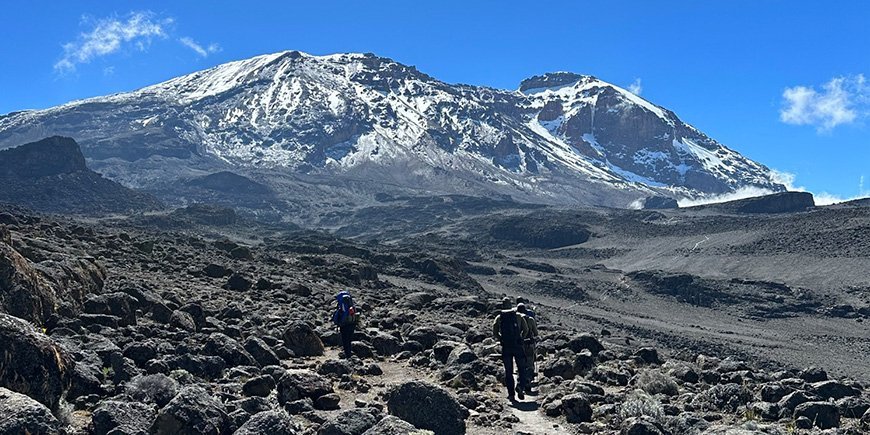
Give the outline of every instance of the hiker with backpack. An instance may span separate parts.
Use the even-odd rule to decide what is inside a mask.
[[[531,393],[531,382],[535,379],[536,373],[536,344],[538,336],[537,321],[536,322],[534,311],[530,310],[523,302],[519,302],[516,308],[517,313],[522,316],[528,327],[528,335],[524,337],[523,344],[523,348],[526,359],[527,376],[526,393]]]
[[[339,326],[340,333],[344,357],[349,359],[353,356],[352,349],[352,341],[356,324],[359,320],[360,312],[355,306],[352,297],[348,291],[341,291],[336,296],[337,305],[332,318],[333,323]]]
[[[493,324],[493,337],[500,342],[502,350],[502,360],[505,371],[505,382],[508,392],[508,399],[513,402],[518,398],[523,401],[529,382],[527,378],[528,374],[527,359],[524,352],[523,343],[524,337],[528,337],[529,333],[528,326],[523,316],[517,313],[512,307],[511,299],[506,297],[502,302],[502,309],[496,317]],[[514,363],[516,363],[518,374],[518,385],[515,385],[514,373]]]

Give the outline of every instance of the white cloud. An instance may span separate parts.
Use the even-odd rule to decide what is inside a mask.
[[[634,94],[640,96],[642,92],[642,87],[641,80],[640,78],[636,78],[630,85],[628,85],[627,89]]]
[[[798,86],[787,88],[783,91],[783,106],[780,111],[780,120],[785,123],[796,125],[811,125],[816,126],[819,132],[826,132],[840,125],[853,123],[860,117],[870,113],[870,88],[867,84],[864,76],[860,74],[852,77],[837,77],[822,85],[821,90],[805,86]]]
[[[756,187],[744,187],[732,192],[724,193],[724,194],[692,199],[686,198],[678,200],[678,205],[682,208],[730,201],[773,194],[772,190]]]
[[[215,43],[210,44],[204,47],[190,37],[182,37],[178,39],[181,44],[189,48],[195,52],[201,57],[206,57],[210,54],[215,53],[221,51],[221,47]]]
[[[96,58],[115,53],[127,47],[134,47],[140,50],[145,50],[153,38],[167,38],[167,27],[174,21],[170,18],[157,19],[152,12],[144,11],[130,13],[125,20],[114,17],[97,20],[94,24],[92,30],[80,34],[76,41],[63,44],[64,53],[61,59],[55,63],[54,70],[60,73],[74,72],[77,65],[89,63]]]
[[[725,194],[693,199],[684,198],[678,201],[679,207],[688,207],[709,204],[731,201],[753,197],[768,195],[775,193],[774,191],[768,189],[753,187],[746,187]],[[835,204],[854,200],[870,196],[870,191],[864,190],[864,175],[859,178],[858,194],[850,197],[846,197],[825,192],[813,193],[814,201],[817,206],[822,206]],[[810,191],[802,186],[795,185],[796,175],[792,173],[771,169],[771,176],[774,181],[785,186],[787,191],[808,192]]]

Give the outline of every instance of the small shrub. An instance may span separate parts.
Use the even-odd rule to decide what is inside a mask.
[[[174,380],[162,374],[152,374],[154,375],[138,376],[126,384],[126,392],[134,399],[147,403],[154,403],[161,407],[165,406],[170,401],[174,398],[178,391],[178,383]]]
[[[663,406],[659,400],[642,390],[635,390],[628,394],[620,406],[618,411],[619,417],[623,420],[633,417],[639,417],[646,416],[651,418],[656,421],[661,421],[664,416]]]
[[[635,385],[639,388],[652,395],[659,394],[664,394],[669,396],[673,396],[679,393],[677,384],[673,378],[656,370],[646,370],[637,375],[635,379]]]

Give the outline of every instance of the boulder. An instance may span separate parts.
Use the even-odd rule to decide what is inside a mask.
[[[833,404],[829,402],[807,402],[801,404],[796,407],[793,414],[794,418],[805,417],[812,421],[815,426],[824,429],[834,428],[840,426],[840,416],[838,408]]]
[[[178,392],[178,384],[174,379],[162,374],[150,374],[152,375],[136,376],[125,384],[125,392],[132,398],[142,403],[153,404],[162,407],[169,403],[175,396]]]
[[[46,406],[25,395],[0,387],[0,434],[7,434],[60,435],[64,433],[61,424]]]
[[[376,424],[378,420],[374,414],[372,409],[357,408],[344,411],[330,418],[322,425],[317,433],[319,435],[361,435]]]
[[[630,417],[623,422],[621,432],[620,430],[620,435],[661,435],[664,433],[652,418],[643,416],[645,417]]]
[[[245,341],[243,347],[254,359],[261,367],[273,365],[280,365],[280,360],[273,350],[261,339],[257,337],[249,337]]]
[[[370,343],[377,353],[382,356],[390,356],[399,353],[401,350],[401,341],[395,337],[389,334],[379,331],[377,331],[370,335]]]
[[[859,396],[862,392],[858,389],[835,380],[829,380],[811,384],[809,390],[813,393],[825,399],[841,399],[845,397]]]
[[[466,432],[465,422],[468,412],[451,394],[442,388],[422,381],[409,381],[396,386],[387,393],[387,405],[389,413],[419,428],[432,430],[436,435],[451,435],[462,434]]]
[[[649,347],[645,347],[637,350],[634,356],[636,360],[640,363],[647,364],[663,364],[656,349]]]
[[[243,386],[243,391],[245,395],[250,396],[267,397],[276,386],[276,382],[272,376],[268,375],[264,375],[249,379]]]
[[[124,348],[123,353],[124,356],[134,361],[137,366],[144,367],[147,363],[149,361],[157,357],[158,354],[157,349],[157,345],[151,341],[146,341],[142,342],[135,342],[131,343]]]
[[[0,313],[0,386],[29,396],[56,411],[61,395],[70,387],[70,375],[74,366],[73,358],[50,338],[22,319]]]
[[[810,367],[803,370],[799,373],[799,377],[805,381],[805,382],[812,383],[820,382],[828,380],[827,372],[823,369],[816,367]]]
[[[803,391],[795,391],[788,394],[778,401],[777,403],[780,408],[785,410],[792,411],[799,405],[803,403],[814,401],[819,398]]]
[[[254,366],[258,364],[246,349],[234,339],[222,333],[211,333],[208,337],[203,348],[203,353],[209,355],[221,357],[226,362],[228,367],[243,366]]]
[[[282,411],[263,411],[255,414],[236,431],[233,435],[259,435],[263,434],[274,435],[295,435],[301,433],[300,429],[288,414]]]
[[[331,382],[327,379],[309,370],[287,370],[277,383],[278,399],[281,405],[304,398],[315,400],[323,395],[330,394],[334,392]]]
[[[211,435],[222,435],[229,431],[229,418],[225,408],[221,402],[217,400],[207,391],[203,388],[198,386],[187,386],[164,407],[160,410],[156,419],[150,429],[151,435],[168,435],[184,433],[191,433]]]
[[[567,345],[573,352],[578,353],[585,349],[589,350],[594,355],[599,355],[597,354],[605,349],[598,339],[590,334],[580,334],[580,335],[571,339]]]
[[[110,433],[141,434],[147,433],[154,420],[156,412],[155,408],[151,405],[137,402],[128,402],[113,400],[107,400],[100,403],[98,407],[93,411],[92,416],[94,435],[106,435]]]
[[[36,269],[34,265],[8,244],[0,243],[0,312],[4,312],[40,325],[44,323],[53,314],[58,302],[54,290],[44,276]]]
[[[191,332],[195,332],[197,328],[196,324],[193,318],[189,313],[175,309],[172,313],[169,319],[169,326],[177,328],[186,331]]]
[[[593,413],[591,405],[586,395],[581,393],[575,393],[563,397],[561,400],[562,404],[562,410],[566,418],[569,423],[576,423],[591,422]]]
[[[118,317],[120,326],[136,325],[136,310],[139,305],[139,301],[135,298],[126,293],[119,292],[89,296],[85,301],[83,307],[84,312],[90,314],[97,314],[110,315]]]
[[[363,435],[432,435],[431,431],[418,429],[411,424],[401,419],[394,416],[386,416],[372,427],[363,433]]]
[[[315,409],[327,411],[340,409],[340,403],[341,399],[339,395],[334,393],[330,393],[319,397],[314,401],[314,407]]]
[[[250,290],[253,285],[253,281],[248,277],[242,274],[238,273],[233,273],[230,277],[225,285],[225,288],[236,291],[245,291]]]
[[[222,278],[232,274],[232,270],[225,267],[217,264],[211,263],[204,267],[202,271],[206,276],[214,278]]]
[[[437,343],[439,339],[437,331],[433,328],[425,326],[414,329],[406,336],[406,341],[415,341],[423,345],[424,349],[430,349]]]
[[[283,335],[285,347],[289,349],[297,356],[318,356],[323,355],[325,349],[321,340],[311,325],[305,322],[295,322],[286,329]]]
[[[870,407],[870,399],[866,399],[861,397],[846,397],[836,401],[836,404],[842,417],[849,418],[860,418]]]

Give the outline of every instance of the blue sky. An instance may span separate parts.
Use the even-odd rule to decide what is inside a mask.
[[[672,110],[687,121],[728,146],[794,178],[794,185],[844,198],[869,194],[870,178],[870,81],[870,29],[870,3],[861,1],[825,3],[806,1],[587,1],[516,2],[506,1],[372,2],[323,0],[316,2],[41,1],[7,2],[0,22],[0,114],[27,108],[44,108],[81,98],[131,90],[224,62],[292,48],[314,54],[369,52],[399,60],[444,81],[514,89],[523,78],[548,71],[565,70],[594,75],[624,87],[637,83],[642,97]]]

